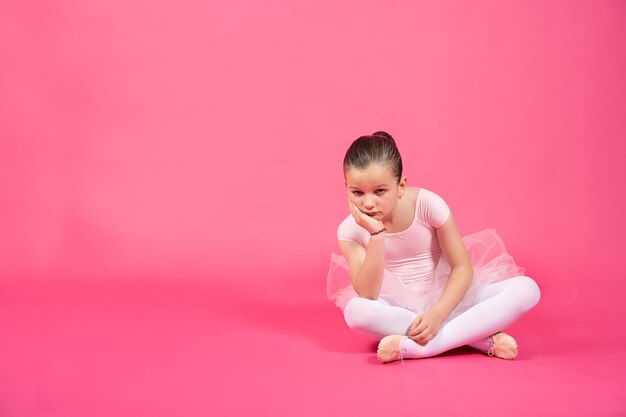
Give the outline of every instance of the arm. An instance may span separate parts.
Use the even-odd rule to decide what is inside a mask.
[[[418,317],[411,325],[408,333],[409,337],[418,343],[424,345],[436,336],[442,323],[460,302],[468,290],[473,278],[473,270],[466,250],[451,213],[444,224],[436,230],[442,253],[451,268],[450,275],[443,292],[439,299],[429,311]]]
[[[339,246],[347,260],[352,281],[352,285],[359,296],[373,300],[378,298],[382,286],[384,262],[384,233],[382,233],[371,237],[367,249],[364,248],[356,242],[339,240]]]
[[[380,233],[370,237],[368,245],[366,249],[356,242],[340,240],[339,245],[348,263],[350,273],[353,287],[359,296],[373,300],[378,298],[382,286],[384,266],[384,238],[385,233]],[[348,199],[349,208],[353,217],[358,225],[362,227],[370,233],[378,231],[383,228],[382,222],[368,216],[363,213]]]
[[[454,309],[459,303],[465,295],[471,284],[473,277],[473,269],[468,255],[461,237],[451,214],[443,226],[436,230],[438,238],[443,255],[450,265],[451,269],[449,278],[442,294],[431,310],[439,315],[444,320]]]

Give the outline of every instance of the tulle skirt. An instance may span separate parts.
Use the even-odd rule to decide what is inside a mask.
[[[515,264],[513,257],[508,254],[503,242],[494,229],[486,229],[479,232],[462,237],[472,264],[474,273],[471,285],[464,297],[447,318],[446,322],[457,316],[474,305],[484,287],[492,283],[523,274],[524,269]],[[419,286],[408,286],[388,272],[384,271],[382,288],[379,297],[392,305],[403,307],[412,311],[419,315],[429,310],[437,301],[442,294],[449,277],[450,266],[442,255],[436,269],[434,282]],[[327,280],[327,295],[330,300],[334,300],[337,306],[343,310],[350,299],[358,296],[352,287],[346,259],[332,252]]]

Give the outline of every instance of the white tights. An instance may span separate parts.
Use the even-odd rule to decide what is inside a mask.
[[[518,276],[487,285],[481,293],[475,305],[442,326],[436,337],[422,347],[410,339],[405,339],[402,344],[414,352],[420,350],[420,357],[430,357],[460,346],[468,345],[485,352],[489,349],[491,335],[511,325],[537,304],[540,298],[540,290],[534,280],[526,276]],[[344,310],[344,317],[349,327],[357,333],[372,336],[378,339],[388,335],[407,335],[410,326],[417,316],[414,312],[404,308],[390,305],[382,299],[373,300],[357,297],[347,303]]]

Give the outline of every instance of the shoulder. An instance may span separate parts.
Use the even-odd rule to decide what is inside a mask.
[[[419,191],[418,195],[417,195],[420,201],[429,202],[427,203],[443,201],[443,198],[438,194],[428,189],[424,188],[419,188]]]
[[[343,241],[353,241],[360,244],[364,246],[366,244],[368,235],[369,235],[366,230],[357,224],[352,215],[348,215],[340,224],[337,230],[337,236],[338,240]]]
[[[420,217],[422,221],[435,228],[439,228],[445,223],[449,216],[450,212],[450,208],[441,196],[427,189],[420,188],[417,198],[416,205],[416,215]]]

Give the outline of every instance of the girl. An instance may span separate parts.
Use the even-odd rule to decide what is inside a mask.
[[[448,205],[440,196],[426,189],[407,186],[407,178],[402,176],[402,161],[394,140],[388,133],[380,131],[368,136],[363,136],[354,141],[346,153],[343,166],[350,214],[338,227],[339,245],[344,257],[333,254],[328,279],[328,294],[343,311],[348,326],[356,332],[380,339],[376,356],[382,363],[409,358],[430,357],[463,345],[469,345],[492,356],[513,360],[518,353],[516,340],[501,331],[538,303],[541,293],[536,283],[526,276],[507,253],[502,242],[492,228],[461,239]]]

